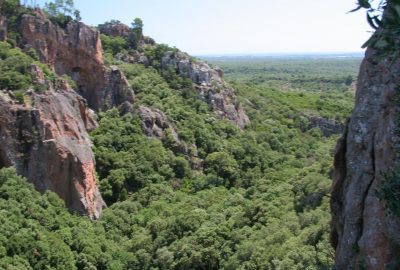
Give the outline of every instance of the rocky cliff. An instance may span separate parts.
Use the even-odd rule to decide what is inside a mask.
[[[34,48],[41,62],[48,64],[59,77],[67,73],[77,84],[77,93],[68,86],[55,85],[45,79],[41,70],[37,67],[33,67],[34,85],[45,91],[39,94],[31,90],[28,105],[14,103],[8,94],[3,94],[1,98],[2,120],[0,127],[3,141],[8,142],[0,146],[0,166],[14,166],[20,174],[26,176],[40,192],[48,189],[55,192],[65,201],[67,206],[81,214],[85,214],[94,219],[98,217],[105,205],[97,187],[95,173],[95,163],[89,136],[87,131],[95,127],[96,123],[89,115],[90,109],[100,111],[115,107],[126,113],[132,111],[132,104],[134,100],[134,94],[122,72],[116,67],[106,67],[103,62],[102,50],[99,32],[98,32],[80,22],[70,21],[64,28],[48,19],[44,13],[39,10],[34,10],[33,14],[22,15],[19,25],[20,40],[18,46],[27,51]],[[0,17],[0,39],[7,39],[6,17]]]
[[[40,93],[30,92],[24,97],[25,104],[16,103],[7,92],[1,92],[0,97],[0,136],[1,140],[0,149],[0,167],[13,166],[17,169],[18,173],[27,177],[39,191],[51,190],[57,193],[65,202],[67,206],[81,214],[85,214],[93,219],[98,218],[105,204],[100,194],[96,183],[94,157],[91,148],[91,142],[87,131],[95,127],[96,123],[93,119],[84,99],[77,94],[65,83],[60,82],[53,86],[46,81],[40,70],[36,67],[37,83],[43,83],[43,87],[47,87],[47,91]]]
[[[388,177],[398,165],[398,123],[400,108],[396,91],[400,88],[400,58],[392,55],[383,55],[374,49],[369,48],[361,67],[358,82],[355,107],[343,137],[339,140],[336,150],[331,201],[332,215],[332,228],[331,241],[336,251],[336,269],[400,269],[400,236],[400,219],[387,208],[388,204],[383,200],[378,199],[377,193],[382,189],[382,185],[388,181]]]
[[[0,167],[13,166],[17,168],[18,173],[27,177],[39,191],[51,190],[55,192],[65,201],[67,206],[81,214],[85,214],[94,219],[98,217],[105,205],[97,187],[95,175],[95,164],[88,131],[97,125],[91,116],[91,110],[98,112],[117,107],[121,113],[135,112],[133,105],[134,93],[122,71],[115,66],[108,67],[104,63],[100,32],[80,22],[71,21],[63,25],[59,24],[55,18],[50,19],[38,8],[26,14],[19,14],[18,25],[13,25],[12,31],[17,33],[17,44],[22,50],[31,54],[33,48],[41,62],[47,64],[57,76],[69,75],[76,84],[76,89],[72,90],[68,84],[47,80],[38,66],[32,66],[34,84],[31,90],[18,98],[11,92],[3,91],[0,96],[0,135],[3,142],[0,146]],[[200,98],[209,104],[211,109],[220,117],[229,119],[242,129],[249,123],[249,119],[236,99],[234,90],[226,85],[222,78],[222,70],[212,67],[201,61],[192,61],[188,55],[180,52],[166,54],[162,59],[161,68],[173,68],[178,75],[190,78],[193,82]],[[145,134],[173,144],[178,152],[183,154],[192,161],[194,167],[201,167],[196,158],[196,146],[186,146],[180,139],[174,127],[165,114],[156,109],[141,107],[139,113]],[[143,52],[130,48],[116,55],[115,58],[130,63],[141,63],[149,67],[150,61]],[[129,27],[119,23],[112,23],[99,28],[102,33],[115,37],[131,38],[133,32]],[[7,40],[7,18],[0,15],[0,40]],[[137,42],[138,46],[155,48],[157,44],[151,38],[143,37]]]
[[[227,86],[223,79],[223,73],[221,69],[217,68],[211,68],[206,62],[191,59],[190,56],[185,53],[179,52],[169,52],[161,59],[161,68],[166,70],[172,68],[181,76],[190,78],[195,85],[195,88],[200,98],[208,103],[213,111],[221,118],[225,118],[235,123],[239,128],[243,129],[250,122],[248,117],[241,106],[237,101],[233,88]]]
[[[83,24],[72,21],[63,27],[50,20],[39,10],[35,10],[30,14],[22,15],[18,27],[20,38],[17,44],[26,51],[34,48],[41,62],[48,64],[59,77],[66,74],[72,77],[78,86],[77,93],[64,83],[59,84],[46,80],[42,71],[36,66],[32,66],[32,75],[34,79],[34,86],[24,98],[24,104],[16,102],[13,93],[4,92],[0,99],[1,116],[0,123],[1,144],[0,149],[0,166],[14,166],[20,174],[26,176],[39,191],[51,190],[57,193],[65,202],[68,207],[93,219],[98,218],[105,205],[97,187],[95,172],[95,163],[89,136],[87,131],[95,127],[96,123],[92,118],[89,108],[99,111],[118,106],[124,112],[132,111],[134,96],[123,73],[115,67],[106,67],[103,62],[101,43],[98,32]],[[0,19],[0,39],[7,40],[7,20],[3,15]]]
[[[176,72],[179,76],[191,79],[197,92],[199,98],[209,104],[211,110],[215,112],[220,118],[225,118],[233,122],[242,130],[250,121],[244,110],[236,98],[234,89],[228,86],[223,79],[223,73],[221,69],[217,68],[213,68],[203,61],[192,58],[188,54],[177,50],[167,51],[160,60],[161,73],[171,71]],[[113,37],[132,38],[133,33],[129,27],[117,21],[113,21],[99,26],[100,33]],[[129,63],[139,63],[149,67],[151,61],[147,58],[143,52],[130,48],[129,52],[121,52],[116,54],[115,58],[121,61]],[[138,45],[144,47],[157,47],[155,41],[147,37],[142,37],[142,39],[137,41]]]
[[[34,15],[23,15],[21,20],[20,27],[21,40],[19,45],[26,50],[31,48],[35,49],[41,61],[50,65],[58,75],[62,75],[66,74],[72,77],[76,83],[80,94],[87,99],[89,106],[96,111],[101,110],[106,110],[110,108],[119,106],[126,101],[132,102],[134,97],[134,93],[129,87],[127,82],[123,75],[114,68],[111,69],[106,67],[103,62],[102,50],[99,32],[94,30],[82,23],[73,21],[67,24],[65,28],[61,27],[47,18],[40,10],[36,10]],[[114,86],[118,87],[117,91]]]

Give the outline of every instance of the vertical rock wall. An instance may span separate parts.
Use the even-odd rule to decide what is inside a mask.
[[[87,215],[93,219],[98,218],[105,204],[100,194],[96,183],[94,158],[91,149],[91,143],[87,131],[95,127],[95,122],[91,119],[85,100],[78,95],[72,90],[64,89],[59,91],[51,90],[41,94],[32,94],[30,97],[34,106],[30,107],[15,103],[4,94],[0,94],[0,136],[1,140],[0,149],[0,166],[14,166],[20,174],[26,176],[35,186],[40,191],[51,190],[57,193],[65,202],[68,207],[81,214]]]
[[[69,22],[64,29],[50,20],[39,10],[36,10],[36,15],[23,15],[20,25],[21,39],[20,46],[25,49],[34,48],[38,54],[41,61],[50,65],[58,75],[66,74],[72,77],[77,84],[78,92],[88,101],[89,107],[97,111],[106,110],[120,105],[126,101],[133,102],[134,92],[129,87],[125,77],[113,69],[108,68],[104,65],[102,51],[100,36],[99,32],[82,23],[76,22]]]
[[[390,174],[398,164],[398,147],[399,139],[396,134],[398,130],[400,111],[400,104],[395,99],[396,91],[400,89],[400,59],[390,52],[390,56],[383,56],[370,47],[361,66],[358,82],[355,107],[345,133],[338,143],[335,156],[334,172],[331,201],[332,217],[332,228],[331,241],[336,250],[336,269],[400,269],[400,219],[392,214],[386,207],[384,202],[379,200],[376,194],[386,179],[385,174]]]

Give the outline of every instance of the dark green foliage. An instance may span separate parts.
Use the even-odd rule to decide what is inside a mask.
[[[101,190],[105,200],[109,203],[126,199],[129,192],[138,190],[152,183],[158,183],[170,180],[175,175],[172,166],[178,171],[184,169],[177,167],[173,154],[166,150],[159,140],[150,140],[143,135],[140,127],[139,118],[128,115],[121,118],[117,110],[113,110],[101,115],[100,126],[92,135],[97,159],[97,171],[101,180]],[[178,172],[181,176],[186,174],[183,172]]]
[[[367,21],[368,23],[375,31],[371,37],[363,46],[364,49],[368,47],[374,49],[383,56],[393,55],[394,58],[399,57],[400,49],[398,39],[400,32],[399,28],[400,24],[400,14],[399,10],[400,0],[380,0],[376,1],[372,0],[358,0],[358,7],[351,11],[352,12],[362,9],[366,9]]]
[[[101,35],[102,47],[105,52],[111,53],[114,55],[115,55],[120,52],[127,48],[127,42],[124,38],[120,37],[112,37],[102,34]]]
[[[32,81],[31,75],[29,69],[30,65],[34,62],[34,59],[25,54],[18,49],[12,49],[9,44],[4,42],[0,42],[0,89],[19,90],[25,90],[31,85]]]
[[[232,156],[225,152],[216,152],[209,154],[206,158],[204,162],[204,172],[223,179],[226,181],[225,186],[230,187],[234,186],[236,180],[239,174],[238,171],[239,167],[236,161]]]
[[[1,14],[8,15],[14,15],[15,11],[19,9],[21,7],[20,2],[19,0],[2,0],[0,8]]]
[[[74,5],[74,1],[72,0],[55,0],[52,2],[46,2],[44,7],[44,11],[48,13],[52,21],[58,24],[62,27],[66,27],[66,25],[70,22],[74,20],[79,21],[81,20],[80,11],[75,8]]]
[[[12,48],[8,43],[4,42],[0,42],[0,89],[3,90],[3,89],[16,91],[17,90],[22,92],[15,93],[21,97],[21,94],[31,86],[32,82],[32,75],[30,69],[31,65],[34,64],[40,67],[43,71],[47,79],[51,80],[55,80],[56,77],[49,67],[37,61],[37,54],[33,51],[28,51],[27,54],[23,53],[19,48]]]
[[[9,269],[91,269],[95,267],[99,269],[116,269],[112,266],[122,265],[119,258],[128,255],[120,249],[121,244],[117,244],[105,239],[106,235],[103,229],[87,220],[69,213],[60,199],[54,193],[48,192],[42,195],[37,192],[28,184],[26,180],[16,175],[14,169],[0,169],[0,228],[1,232],[0,241],[0,268]]]
[[[349,86],[356,77],[355,68],[359,60],[328,60],[316,63],[298,61],[284,68],[278,60],[269,66],[256,62],[227,63],[224,67],[238,97],[251,119],[251,125],[242,131],[229,121],[218,118],[204,101],[200,100],[190,80],[179,76],[174,69],[161,69],[160,62],[166,52],[177,50],[164,45],[138,47],[150,59],[150,67],[116,61],[112,56],[119,52],[129,53],[134,47],[129,39],[102,36],[103,47],[107,55],[107,61],[118,66],[123,71],[136,94],[135,107],[144,106],[164,112],[172,125],[161,139],[145,137],[137,112],[121,116],[116,109],[100,114],[98,128],[91,133],[100,189],[109,206],[98,221],[92,222],[68,212],[60,200],[51,191],[41,195],[9,168],[0,171],[0,268],[31,269],[53,268],[58,269],[331,269],[333,261],[332,250],[328,242],[329,220],[329,173],[332,161],[331,155],[336,137],[323,138],[319,129],[309,130],[308,113],[343,120],[350,112],[353,99]],[[6,59],[17,54],[23,60],[3,65],[13,71],[22,73],[36,57],[31,51],[26,54],[1,44]],[[132,29],[142,36],[142,22],[136,21]],[[289,84],[293,87],[282,91],[282,87]],[[179,141],[173,135],[176,131]]]
[[[151,66],[157,69],[158,70],[160,70],[161,59],[163,58],[168,51],[176,52],[177,50],[176,48],[172,48],[165,44],[157,44],[156,46],[146,47],[143,49],[145,54],[151,62]]]
[[[393,171],[388,172],[382,176],[384,176],[384,181],[380,185],[376,191],[377,198],[383,201],[388,211],[396,216],[400,217],[400,174],[399,165],[397,161],[396,165]],[[400,103],[400,86],[395,87],[395,94],[392,99],[393,105],[397,107]],[[395,134],[398,138],[400,135],[400,114],[397,113],[395,120]],[[395,146],[397,151],[396,154],[398,158],[400,154],[400,146],[398,141]]]
[[[102,190],[109,202],[115,202],[104,214],[100,221],[114,240],[129,239],[129,249],[138,258],[138,264],[131,264],[131,269],[148,269],[157,267],[161,269],[282,269],[331,269],[333,257],[328,240],[329,222],[328,197],[330,182],[328,173],[332,162],[331,153],[336,137],[323,138],[319,129],[308,130],[308,121],[303,115],[312,110],[317,114],[342,119],[350,112],[353,96],[348,90],[332,91],[328,93],[316,93],[312,91],[292,92],[283,92],[260,85],[232,82],[252,121],[251,125],[242,133],[228,121],[217,119],[204,103],[198,100],[193,89],[183,91],[184,87],[172,82],[180,80],[173,71],[164,74],[154,68],[115,62],[125,73],[129,82],[137,94],[136,104],[160,109],[167,114],[176,127],[181,143],[187,146],[194,145],[198,155],[189,159],[182,156],[172,139],[144,138],[138,118],[129,115],[120,117],[116,110],[102,115],[99,129],[92,133]],[[161,48],[146,51],[154,59],[161,59],[162,52],[169,48]],[[203,170],[193,170],[195,159],[203,159]],[[329,103],[340,97],[342,103]]]
[[[400,172],[395,171],[397,172],[392,172],[384,177],[384,181],[376,192],[376,196],[381,200],[384,201],[385,205],[390,212],[399,217],[400,217]]]
[[[143,25],[144,27],[143,21],[139,18],[135,18],[131,25],[132,27],[133,32],[136,38],[136,40],[141,40],[143,37]]]

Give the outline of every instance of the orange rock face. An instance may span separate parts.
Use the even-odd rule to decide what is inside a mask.
[[[95,176],[95,162],[91,147],[91,142],[87,131],[95,127],[96,123],[89,115],[89,107],[97,111],[103,111],[113,107],[120,107],[125,111],[129,111],[134,100],[134,94],[122,72],[115,67],[108,68],[104,65],[99,32],[81,23],[71,21],[64,28],[49,20],[40,10],[36,10],[34,15],[27,14],[22,16],[19,27],[21,38],[18,46],[26,50],[35,49],[42,63],[46,63],[59,75],[69,74],[77,85],[76,93],[67,84],[55,86],[47,82],[42,71],[34,65],[31,70],[34,78],[34,84],[44,86],[49,90],[41,94],[31,93],[32,108],[15,104],[3,94],[0,98],[3,122],[0,119],[0,134],[6,143],[0,146],[0,166],[15,166],[19,173],[27,177],[39,191],[51,190],[57,193],[65,202],[68,207],[93,219],[98,218],[105,204],[99,192]],[[1,18],[0,29],[5,24]]]
[[[57,193],[65,202],[68,207],[93,219],[98,218],[105,204],[100,194],[96,183],[94,158],[91,149],[91,143],[87,130],[95,128],[95,122],[91,119],[85,100],[71,90],[56,91],[52,90],[42,94],[35,94],[31,96],[34,107],[30,108],[12,103],[4,94],[0,96],[0,108],[2,117],[0,121],[0,134],[2,141],[0,148],[0,166],[15,166],[19,173],[27,177],[39,191],[51,190]]]
[[[23,15],[20,24],[21,39],[20,46],[26,49],[33,48],[36,50],[41,61],[50,65],[58,75],[62,75],[67,74],[73,78],[77,85],[79,93],[88,101],[89,107],[97,111],[104,110],[121,105],[125,101],[132,102],[134,95],[123,75],[115,74],[115,71],[109,69],[104,65],[103,60],[100,36],[99,32],[82,23],[76,22],[70,22],[63,28],[49,20],[41,11],[36,11],[36,15]],[[115,89],[116,84],[120,89]]]

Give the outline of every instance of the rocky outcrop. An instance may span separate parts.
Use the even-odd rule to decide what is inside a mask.
[[[205,62],[191,59],[187,54],[180,52],[168,52],[162,59],[161,64],[161,68],[165,70],[172,69],[176,71],[181,76],[190,78],[193,82],[200,98],[207,102],[213,111],[221,118],[225,118],[235,123],[238,127],[242,129],[250,122],[248,117],[240,104],[236,101],[236,97],[233,89],[225,85],[223,78],[223,73],[221,69],[217,68],[212,68],[207,64]]]
[[[2,16],[0,16],[0,41],[6,41],[7,39],[7,21],[6,17]]]
[[[0,149],[0,167],[14,166],[18,173],[28,178],[39,191],[51,190],[58,194],[65,202],[68,207],[81,214],[87,215],[93,219],[98,218],[105,204],[99,192],[96,182],[94,157],[91,148],[91,142],[87,131],[95,127],[96,123],[91,116],[85,100],[68,87],[67,83],[59,83],[56,90],[52,89],[41,94],[31,91],[25,98],[25,104],[15,103],[9,95],[5,93],[0,94],[0,136],[1,140]],[[43,77],[36,80],[45,82]],[[36,70],[40,77],[40,70],[36,69]]]
[[[128,38],[131,33],[130,27],[118,21],[114,21],[112,22],[111,22],[99,25],[99,29],[100,33],[104,34],[108,36],[115,37],[121,37]]]
[[[102,50],[99,32],[79,22],[71,22],[66,25],[65,29],[50,21],[40,10],[36,10],[36,15],[23,15],[21,20],[20,27],[21,37],[20,46],[26,49],[33,48],[36,50],[41,61],[50,65],[58,75],[62,75],[67,74],[73,78],[77,85],[79,93],[87,100],[90,107],[95,110],[106,110],[110,108],[119,106],[123,102],[132,100],[133,90],[129,89],[128,85],[124,77],[117,74],[114,69],[107,69],[103,62]],[[110,98],[115,86],[120,87],[114,91],[119,93],[117,98]],[[120,96],[122,87],[127,97]],[[116,82],[117,78],[121,78],[121,82]]]
[[[342,123],[333,119],[327,119],[322,117],[316,116],[309,116],[308,118],[310,122],[309,127],[307,128],[311,129],[314,128],[318,128],[321,130],[325,137],[330,137],[330,136],[343,133],[344,127]]]
[[[185,144],[180,140],[176,129],[166,115],[161,111],[157,109],[153,109],[143,106],[139,106],[139,116],[141,120],[142,124],[142,129],[145,135],[149,137],[154,137],[164,141],[168,140],[168,144],[176,151],[184,154],[188,154],[188,150]]]
[[[137,51],[133,51],[129,53],[117,53],[115,56],[116,59],[124,62],[133,64],[135,63],[144,64],[146,67],[149,66],[150,62],[146,56],[144,54]]]
[[[400,219],[392,214],[385,206],[385,202],[378,199],[376,193],[381,187],[386,175],[391,173],[398,165],[398,122],[400,110],[400,105],[395,97],[400,85],[400,59],[396,57],[378,55],[376,50],[369,48],[361,67],[358,82],[355,107],[346,131],[338,143],[335,156],[333,181],[331,198],[332,220],[331,242],[336,250],[336,269],[400,269]]]
[[[250,121],[243,108],[236,100],[236,97],[233,89],[227,86],[223,80],[223,73],[221,69],[217,68],[212,68],[203,61],[193,60],[188,54],[177,51],[178,52],[168,52],[161,60],[161,67],[164,71],[172,69],[181,76],[190,78],[193,82],[200,98],[209,104],[210,108],[221,118],[225,118],[235,123],[239,128],[243,129]],[[116,21],[104,24],[99,26],[101,33],[114,37],[119,36],[127,39],[131,34],[131,30],[128,26]],[[119,52],[114,58],[127,63],[139,63],[148,66],[150,63],[149,59],[142,53],[135,50],[128,52]],[[152,46],[156,45],[154,40],[148,37],[144,37],[138,41],[140,46]]]
[[[132,104],[134,101],[134,94],[132,90],[129,86],[129,84],[123,72],[119,70],[117,66],[111,66],[108,71],[106,77],[106,87],[104,93],[104,98],[103,103],[105,108],[113,108],[116,104],[121,105],[125,103]]]
[[[187,160],[191,163],[193,169],[201,170],[203,161],[198,158],[198,153],[196,145],[188,145],[180,139],[175,127],[168,117],[164,113],[158,109],[149,108],[144,106],[140,106],[138,111],[142,124],[142,129],[144,134],[149,137],[156,138],[160,139],[166,146],[174,151],[174,152],[183,154]]]
[[[178,141],[178,136],[176,132],[171,123],[165,114],[161,111],[157,109],[151,109],[144,106],[139,106],[139,115],[141,119],[142,123],[142,129],[145,135],[151,137],[156,137],[162,139],[165,137],[165,132],[167,129],[171,130],[171,134],[176,141]]]

